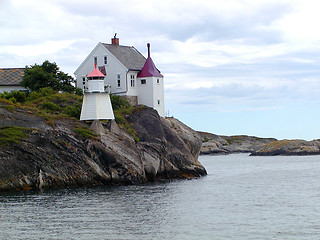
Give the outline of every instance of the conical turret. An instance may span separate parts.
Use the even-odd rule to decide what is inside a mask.
[[[141,71],[138,75],[138,77],[163,77],[163,76],[160,72],[155,66],[155,65],[152,60],[150,54],[150,43],[147,44],[148,52],[148,57]]]

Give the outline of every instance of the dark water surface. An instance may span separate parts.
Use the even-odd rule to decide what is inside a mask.
[[[320,239],[320,156],[292,157],[249,157],[246,153],[226,156],[203,156],[199,159],[208,171],[208,176],[200,179],[134,186],[104,187],[40,191],[36,192],[0,193],[0,239],[137,239],[272,239]]]

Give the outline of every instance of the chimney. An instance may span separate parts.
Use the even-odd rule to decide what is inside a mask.
[[[148,58],[150,58],[150,43],[147,43],[148,53]]]
[[[116,38],[117,33],[115,33],[114,38],[111,39],[112,46],[113,45],[119,45],[119,38]]]

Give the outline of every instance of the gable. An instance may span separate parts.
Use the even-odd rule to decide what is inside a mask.
[[[25,68],[1,68],[0,71],[0,86],[19,86],[22,80],[23,80],[24,72]]]
[[[145,63],[146,59],[140,52],[133,47],[127,46],[115,45],[102,43],[102,45],[114,55],[128,70],[135,70],[140,71],[143,67]]]

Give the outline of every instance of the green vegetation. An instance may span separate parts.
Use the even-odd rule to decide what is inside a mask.
[[[56,90],[50,87],[45,87],[28,93],[21,91],[12,91],[14,92],[0,94],[0,99],[1,107],[8,109],[6,110],[12,111],[19,109],[25,110],[27,113],[36,115],[44,118],[48,124],[55,128],[54,119],[73,118],[78,120],[80,116],[82,104],[82,95],[74,93],[60,93]],[[128,117],[137,111],[147,108],[146,106],[137,106],[135,107],[131,106],[129,102],[123,98],[116,95],[111,95],[111,100],[115,116],[115,120],[119,126],[126,130],[131,135],[132,135],[136,142],[139,142],[139,138],[136,135],[136,131],[133,129],[132,124],[128,121]],[[90,129],[78,126],[74,128],[74,132],[84,138],[93,138],[97,137]]]
[[[1,94],[2,96],[2,98],[4,98],[14,103],[18,102],[22,103],[26,101],[26,93],[22,91],[13,91],[9,93],[5,92]]]
[[[76,94],[72,93],[60,93],[56,91],[49,87],[46,87],[30,93],[26,93],[21,91],[15,91],[8,93],[6,92],[0,95],[0,102],[5,104],[1,106],[8,110],[12,111],[17,108],[21,108],[27,111],[30,111],[34,114],[42,117],[47,120],[67,117],[79,119],[81,111],[82,101],[82,97]]]
[[[77,126],[72,130],[83,138],[96,138],[98,135],[93,132],[92,130],[87,127],[78,125],[79,126]]]
[[[5,127],[0,127],[0,145],[5,146],[6,146],[13,143],[17,143],[21,142],[21,140],[27,136],[26,132],[31,130],[29,129],[20,127],[8,126],[3,126]]]
[[[112,107],[114,111],[120,110],[123,109],[127,109],[131,107],[130,103],[125,99],[124,98],[117,95],[112,95],[111,93],[110,98],[112,103]]]
[[[40,105],[41,107],[49,112],[52,112],[57,111],[61,109],[62,108],[58,107],[60,106],[52,102],[45,102]]]
[[[56,63],[51,63],[47,60],[41,65],[26,66],[23,80],[21,83],[21,85],[33,91],[36,91],[42,88],[49,87],[57,91],[62,91],[72,93],[76,92],[76,88],[70,84],[75,80],[72,77],[63,72],[59,70],[59,68]]]

